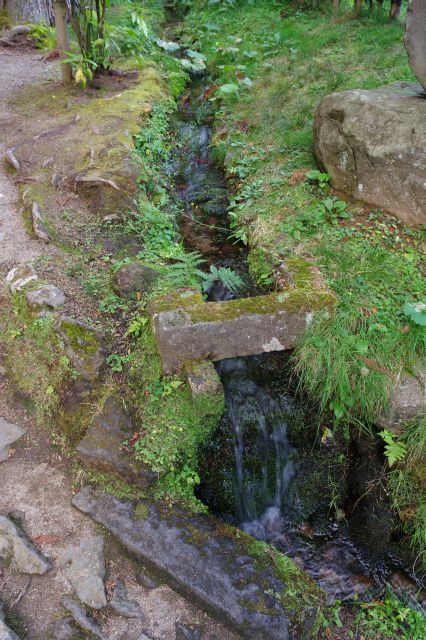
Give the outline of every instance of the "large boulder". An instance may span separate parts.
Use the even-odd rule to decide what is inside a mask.
[[[408,5],[406,21],[406,28],[405,43],[409,58],[410,65],[415,75],[422,86],[426,91],[426,4],[424,0],[411,0]]]
[[[314,125],[315,151],[318,161],[322,168],[330,174],[333,187],[354,198],[385,209],[407,223],[420,225],[426,222],[426,147],[424,143],[426,138],[426,100],[419,85],[407,83],[395,83],[375,90],[351,90],[326,96],[317,108]]]

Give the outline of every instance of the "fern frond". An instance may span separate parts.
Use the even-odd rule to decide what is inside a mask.
[[[243,279],[230,268],[222,267],[218,268],[213,265],[210,268],[210,272],[203,274],[203,281],[202,285],[203,291],[207,291],[216,281],[221,281],[226,288],[233,293],[238,293],[241,289],[243,285]]]

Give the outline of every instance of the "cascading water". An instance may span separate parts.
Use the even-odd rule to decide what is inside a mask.
[[[265,527],[270,527],[274,519],[277,525],[281,522],[281,513],[288,501],[290,484],[295,472],[287,432],[287,424],[285,416],[288,411],[279,399],[272,396],[268,390],[256,383],[250,376],[249,359],[238,358],[221,361],[217,367],[224,385],[226,402],[234,439],[236,478],[236,511],[241,528],[259,538],[265,538]],[[245,451],[247,447],[247,439],[252,439],[252,454],[256,463],[249,469],[245,462]]]

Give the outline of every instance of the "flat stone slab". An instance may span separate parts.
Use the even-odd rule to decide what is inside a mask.
[[[0,463],[8,459],[9,451],[12,445],[25,435],[26,431],[22,428],[6,421],[2,418],[0,418]]]
[[[76,449],[79,457],[82,461],[89,463],[101,470],[116,474],[126,481],[142,487],[147,487],[156,479],[156,475],[150,471],[148,467],[142,463],[133,459],[127,452],[122,450],[122,442],[131,438],[135,430],[129,417],[125,412],[121,403],[118,398],[110,396],[106,401],[100,414],[95,417],[86,434],[79,444]]]
[[[255,540],[241,531],[205,515],[189,515],[177,509],[162,511],[160,505],[143,503],[148,514],[143,519],[136,516],[134,503],[120,501],[113,497],[86,486],[73,499],[72,505],[108,529],[135,558],[165,577],[172,587],[190,600],[197,603],[249,640],[298,640],[309,637],[319,609],[325,601],[325,593],[291,560],[277,551]]]
[[[12,520],[4,515],[0,515],[0,557],[7,561],[15,572],[29,574],[43,574],[50,569],[50,564],[44,557],[16,526]]]
[[[292,349],[312,320],[315,312],[332,305],[336,300],[329,291],[323,290],[293,288],[284,292],[250,298],[208,303],[195,301],[195,304],[186,304],[191,298],[182,298],[185,292],[177,292],[174,297],[169,294],[167,300],[162,299],[157,303],[153,303],[150,310],[155,335],[164,373],[169,374],[177,371],[188,363],[206,360],[217,361],[228,358],[253,355],[268,352]]]

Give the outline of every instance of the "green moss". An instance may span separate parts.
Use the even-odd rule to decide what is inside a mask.
[[[34,318],[28,307],[24,291],[1,300],[0,313],[0,343],[4,356],[5,364],[16,391],[41,424],[46,424],[46,420],[54,415],[60,406],[60,392],[68,384],[72,371],[68,358],[64,355],[54,328],[54,321],[53,316],[45,318]]]
[[[92,328],[77,322],[65,319],[62,319],[60,323],[60,329],[66,337],[72,350],[77,353],[81,353],[85,355],[91,355],[97,352],[100,347],[100,339],[98,333]]]
[[[187,288],[185,289],[180,289],[176,291],[169,291],[151,301],[149,305],[149,312],[151,316],[166,311],[172,311],[178,309],[185,309],[195,304],[202,303],[203,299],[201,292],[195,289]]]
[[[133,518],[135,520],[143,520],[147,518],[149,514],[149,508],[148,504],[144,503],[139,503],[134,507]]]
[[[243,315],[260,314],[277,314],[281,312],[295,313],[316,311],[326,308],[335,304],[336,300],[334,295],[327,291],[318,291],[306,289],[293,289],[286,292],[259,296],[253,298],[239,299],[218,303],[204,303],[184,309],[193,323],[202,322],[219,322],[233,320]]]
[[[272,567],[274,576],[283,584],[282,592],[275,592],[269,588],[268,582],[265,582],[265,596],[271,596],[278,600],[289,614],[293,629],[297,629],[302,635],[306,611],[316,608],[320,609],[324,606],[326,598],[321,588],[289,558],[280,552],[273,546],[253,538],[244,532],[223,522],[217,524],[216,531],[220,537],[231,539],[236,546],[240,555],[247,555],[255,559],[255,563],[259,571],[266,571]],[[270,613],[266,598],[260,597],[254,602],[245,603],[245,606],[252,607],[256,610]]]

